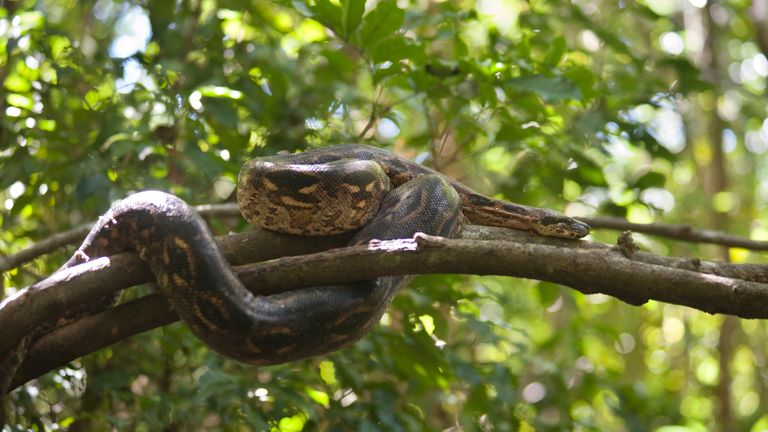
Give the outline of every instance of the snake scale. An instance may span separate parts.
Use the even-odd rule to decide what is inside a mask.
[[[269,295],[254,295],[240,283],[219,251],[206,224],[183,200],[163,192],[145,190],[115,204],[97,223],[64,268],[80,264],[95,258],[129,250],[135,251],[146,262],[173,308],[196,336],[213,350],[239,361],[256,364],[276,364],[330,352],[357,340],[377,323],[394,295],[410,278],[406,276],[384,277],[348,285],[313,287]],[[470,222],[533,231],[541,235],[577,239],[588,234],[589,226],[551,210],[529,207],[484,197],[456,181],[427,168],[383,150],[363,145],[343,145],[288,155],[279,155],[255,159],[246,163],[239,174],[237,198],[243,216],[251,223],[261,228],[294,234],[321,235],[357,230],[349,244],[364,244],[373,239],[411,238],[416,232],[449,237],[459,232],[462,213]]]

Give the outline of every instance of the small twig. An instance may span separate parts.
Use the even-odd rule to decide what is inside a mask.
[[[363,140],[371,128],[375,125],[378,120],[380,111],[382,113],[387,112],[383,110],[389,109],[383,106],[381,111],[377,110],[378,99],[380,98],[383,90],[379,87],[379,93],[377,96],[375,93],[377,88],[372,89],[373,94],[371,100],[371,112],[368,121],[362,130],[357,136],[357,141]]]
[[[388,113],[394,107],[409,100],[417,97],[422,93],[427,93],[443,87],[445,86],[442,84],[437,84],[421,92],[414,92],[400,98],[388,104],[383,105],[378,109],[375,108],[375,101],[372,101],[371,114],[367,123],[362,130],[357,136],[357,140],[359,141],[363,139],[367,133],[381,116]]]
[[[602,216],[584,217],[578,219],[588,224],[593,228],[611,229],[662,236],[673,239],[691,242],[713,244],[731,247],[737,247],[752,250],[768,250],[768,241],[753,240],[733,235],[720,231],[697,229],[685,224],[668,224],[658,223],[642,224],[629,222],[624,219]]]
[[[43,240],[37,242],[13,255],[0,259],[0,273],[10,270],[43,255],[65,246],[81,242],[86,236],[95,222],[89,222],[70,229],[53,235]],[[240,215],[237,205],[233,203],[225,203],[221,204],[205,204],[194,207],[203,218],[225,217],[236,217]]]
[[[83,240],[89,231],[92,223],[88,223],[60,233],[55,234],[43,240],[37,242],[13,255],[9,255],[0,261],[0,273],[15,268],[20,265],[59,248]]]

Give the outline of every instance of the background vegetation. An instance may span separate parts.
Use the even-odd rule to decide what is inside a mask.
[[[590,0],[367,1],[94,1],[0,1],[0,251],[8,256],[38,240],[93,219],[129,192],[147,188],[168,190],[195,204],[230,200],[240,163],[257,155],[350,142],[374,143],[431,165],[479,189],[516,202],[565,210],[571,216],[615,215],[637,222],[678,222],[766,239],[768,126],[765,93],[768,70],[768,10],[746,0],[612,1]],[[656,302],[637,308],[601,296],[585,296],[552,284],[498,277],[420,276],[399,296],[379,327],[357,345],[331,355],[281,366],[258,368],[236,364],[208,351],[180,324],[124,341],[26,385],[12,395],[17,429],[146,430],[498,430],[755,431],[768,429],[767,323],[714,316]],[[636,236],[643,248],[660,254],[764,262],[762,255]],[[72,250],[33,262],[3,275],[5,296],[55,270]],[[242,222],[214,221],[217,233],[246,229]],[[597,230],[592,239],[613,243],[617,233]]]

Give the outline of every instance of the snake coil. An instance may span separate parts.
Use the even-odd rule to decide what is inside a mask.
[[[115,204],[97,223],[74,255],[63,267],[70,267],[98,257],[129,250],[137,252],[150,268],[161,290],[181,318],[198,338],[215,351],[240,361],[257,364],[275,364],[330,352],[357,340],[377,323],[396,292],[410,280],[408,276],[391,276],[346,285],[313,287],[264,296],[253,295],[240,283],[219,251],[204,221],[182,200],[165,192],[147,191],[135,194]],[[531,230],[542,235],[579,239],[589,233],[589,226],[550,210],[524,206],[486,197],[441,174],[380,149],[361,145],[345,145],[293,154],[255,159],[246,163],[238,178],[238,200],[243,216],[257,227],[294,234],[322,235],[359,229],[349,244],[364,244],[373,239],[411,238],[416,232],[449,237],[459,232],[462,213],[473,223]]]

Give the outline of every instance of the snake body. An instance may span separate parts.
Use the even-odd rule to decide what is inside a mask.
[[[242,362],[258,364],[276,364],[330,352],[357,340],[376,324],[397,291],[409,281],[407,276],[384,277],[348,285],[313,287],[269,295],[254,295],[240,283],[219,251],[204,221],[182,200],[165,192],[148,191],[135,194],[119,202],[100,218],[76,253],[63,267],[70,267],[98,257],[129,250],[135,251],[147,264],[173,308],[196,336],[213,350]],[[583,237],[590,230],[586,225],[550,210],[528,207],[488,198],[441,174],[385,151],[363,145],[346,145],[294,154],[255,159],[245,164],[238,177],[238,200],[243,216],[254,225],[271,230],[306,235],[321,235],[358,229],[349,244],[364,244],[373,239],[411,238],[416,232],[448,237],[455,235],[460,229],[462,211],[471,222],[531,230],[543,235],[571,238]]]

